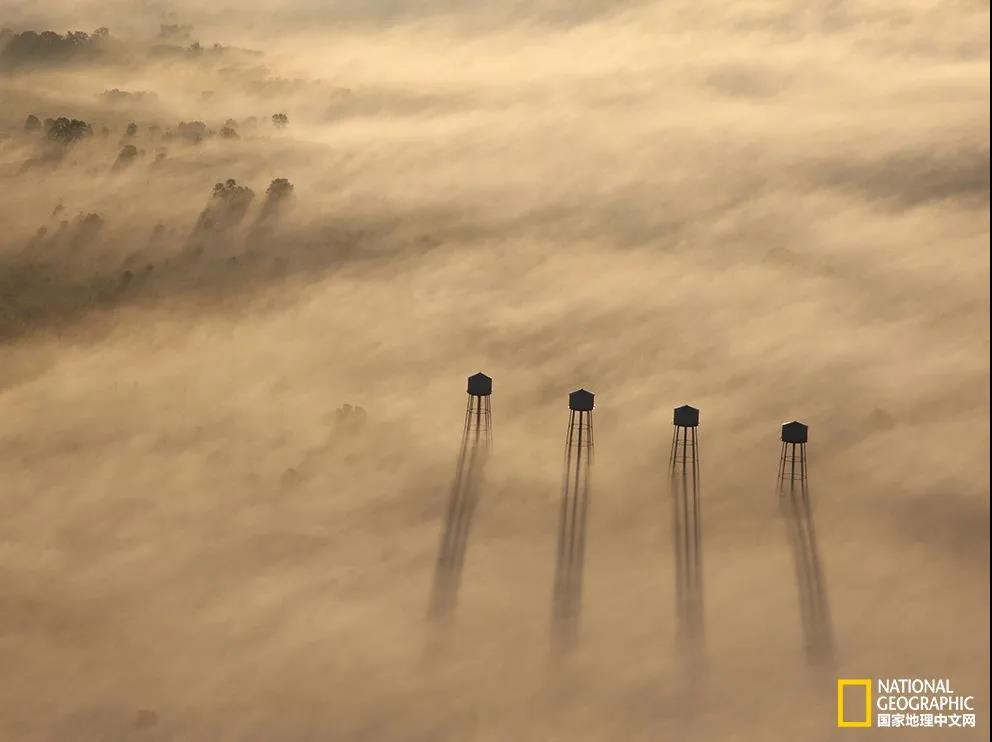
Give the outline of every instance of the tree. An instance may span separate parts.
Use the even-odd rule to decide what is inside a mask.
[[[102,95],[105,101],[111,104],[126,104],[144,101],[144,100],[157,101],[157,95],[152,91],[129,91],[112,88],[114,89],[105,90]]]
[[[273,219],[282,211],[289,202],[293,192],[294,188],[293,184],[285,178],[276,178],[271,182],[266,191],[266,197],[258,220],[260,224]]]
[[[200,215],[194,229],[194,233],[222,230],[240,224],[254,197],[254,192],[246,186],[238,185],[235,179],[231,178],[223,182],[217,182],[213,188],[210,200]]]
[[[204,122],[200,121],[192,121],[190,122],[181,122],[177,125],[176,134],[180,137],[194,143],[200,142],[207,134],[207,128]]]
[[[0,66],[7,67],[26,66],[42,64],[56,64],[96,55],[99,51],[97,42],[106,35],[99,33],[93,38],[83,32],[67,32],[64,36],[51,31],[35,32],[31,30],[10,36],[0,48]]]
[[[32,132],[36,131],[41,129],[41,122],[38,117],[30,113],[25,120],[25,131]]]
[[[188,39],[193,31],[193,25],[177,24],[160,24],[160,28],[159,37],[165,39]]]
[[[128,144],[121,149],[113,166],[113,171],[119,171],[124,169],[132,163],[138,157],[139,152],[134,145]]]
[[[353,433],[358,432],[365,426],[367,419],[367,413],[361,406],[353,406],[346,403],[335,411],[335,417],[336,425],[339,431]]]
[[[127,125],[126,131],[126,137],[134,137],[137,133],[138,128],[136,123],[132,122]]]
[[[288,116],[284,113],[277,113],[272,115],[272,119],[273,125],[277,128],[283,128],[289,124]]]
[[[77,217],[75,223],[75,229],[70,240],[70,246],[74,248],[81,248],[93,243],[97,236],[104,226],[105,222],[102,216],[96,213],[88,213],[84,215],[81,212]]]
[[[294,188],[293,184],[285,178],[275,178],[270,184],[266,191],[269,197],[275,199],[281,199],[287,197],[293,192]]]
[[[254,192],[247,186],[238,185],[235,178],[230,178],[225,181],[216,183],[213,188],[212,198],[221,200],[230,203],[244,203],[245,208],[254,196]]]
[[[92,134],[92,129],[89,124],[81,120],[64,117],[60,117],[56,119],[46,119],[46,136],[51,140],[64,145],[70,145]]]

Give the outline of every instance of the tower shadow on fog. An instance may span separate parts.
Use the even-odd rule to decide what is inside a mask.
[[[552,612],[552,649],[557,656],[572,650],[578,643],[586,537],[586,527],[590,496],[590,479],[593,454],[593,437],[592,414],[595,395],[581,388],[569,394],[569,420],[565,443],[556,568]]]
[[[483,470],[491,448],[492,438],[491,409],[492,379],[480,372],[467,379],[467,402],[461,443],[448,503],[432,588],[429,612],[430,618],[443,621],[451,618],[457,603],[457,596],[468,543],[471,522],[478,498]]]
[[[794,562],[806,657],[811,664],[823,664],[833,661],[834,641],[828,597],[819,557],[809,490],[806,448],[808,441],[808,426],[798,421],[782,424],[781,438],[782,442],[777,481],[779,503],[786,525]]]
[[[672,500],[676,581],[677,622],[680,647],[692,654],[698,654],[702,647],[704,632],[701,507],[700,494],[700,467],[698,437],[700,410],[684,404],[673,411],[673,438],[670,459],[670,486]]]

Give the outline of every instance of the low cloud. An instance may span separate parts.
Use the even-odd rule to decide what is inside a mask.
[[[980,649],[988,611],[988,49],[988,10],[965,4],[637,3],[516,3],[502,7],[292,2],[265,5],[173,5],[168,13],[79,3],[5,8],[0,93],[0,469],[5,473],[0,628],[14,676],[0,683],[0,737],[24,739],[486,739],[767,738],[772,724],[789,740],[820,735],[834,699],[806,682],[797,582],[774,483],[782,420],[810,423],[810,495],[837,652],[837,673],[893,673],[895,664],[942,676],[978,698],[989,689]],[[549,649],[567,393],[581,386],[596,392],[596,445],[574,673],[553,674]],[[493,452],[473,515],[450,632],[435,646],[426,617],[465,408],[464,377],[481,370],[493,376]],[[688,402],[700,408],[704,678],[679,652],[668,465],[672,407]],[[107,36],[67,37],[63,29],[106,27]]]

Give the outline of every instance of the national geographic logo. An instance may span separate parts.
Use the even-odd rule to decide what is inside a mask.
[[[920,728],[963,728],[976,726],[973,696],[959,694],[953,689],[949,679],[891,678],[869,679],[837,679],[837,726],[843,728],[891,727]]]
[[[837,726],[843,728],[864,728],[872,726],[872,679],[837,679]],[[849,687],[855,690],[853,696],[863,695],[863,701],[853,700],[849,703],[845,703],[846,691]],[[845,710],[852,708],[852,712],[849,716]]]

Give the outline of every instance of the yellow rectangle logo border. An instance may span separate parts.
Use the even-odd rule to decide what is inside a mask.
[[[872,679],[858,679],[838,678],[837,683],[837,728],[867,728],[872,726]],[[844,721],[844,688],[852,686],[863,686],[865,690],[865,720],[852,722]]]

